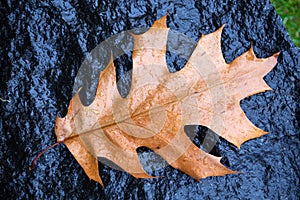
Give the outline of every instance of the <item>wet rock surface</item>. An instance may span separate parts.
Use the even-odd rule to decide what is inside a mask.
[[[155,0],[126,2],[120,1],[39,1],[21,2],[7,0],[1,1],[0,8],[1,43],[0,54],[1,69],[0,102],[1,109],[0,128],[1,132],[0,139],[0,196],[4,199],[140,199],[270,199],[298,199],[300,195],[299,170],[300,161],[299,152],[300,143],[299,134],[300,51],[290,40],[280,18],[269,1],[254,0],[250,1],[190,1],[159,1]],[[67,110],[68,102],[71,98],[75,77],[86,55],[101,42],[118,33],[135,28],[146,28],[169,11],[168,26],[173,30],[184,34],[197,41],[201,35],[213,32],[223,24],[226,24],[222,36],[222,48],[224,57],[229,63],[252,46],[258,57],[267,57],[279,51],[278,65],[264,78],[273,90],[246,98],[240,104],[250,120],[259,128],[271,132],[267,135],[244,143],[239,150],[221,138],[212,153],[223,157],[222,162],[230,168],[244,173],[220,177],[211,177],[198,181],[170,167],[158,170],[153,173],[164,177],[152,179],[136,179],[126,173],[115,170],[100,164],[99,170],[105,186],[103,190],[98,183],[90,180],[64,145],[59,145],[42,156],[33,171],[29,171],[28,167],[36,154],[56,141],[54,126],[56,114],[63,116]],[[119,79],[130,67],[130,51],[117,60]],[[185,61],[169,52],[167,59],[170,69],[181,69]],[[196,135],[194,142],[203,148],[201,142],[203,135],[209,131],[202,127],[194,127]],[[88,92],[92,93],[92,89],[97,83],[86,83]],[[107,60],[97,66],[103,69]],[[146,156],[149,151],[140,149]]]

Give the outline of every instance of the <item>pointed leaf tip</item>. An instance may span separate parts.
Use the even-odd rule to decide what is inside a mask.
[[[167,15],[166,15],[161,18],[155,21],[151,28],[167,28]]]

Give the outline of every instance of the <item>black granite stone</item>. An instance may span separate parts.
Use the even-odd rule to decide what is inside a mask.
[[[136,1],[58,0],[48,1],[44,0],[20,1],[5,0],[0,2],[0,71],[1,75],[0,96],[1,115],[0,120],[0,199],[300,199],[299,169],[300,161],[299,149],[300,145],[299,136],[300,50],[291,41],[280,18],[269,0],[249,0],[231,1],[227,0],[177,1],[160,1],[156,0]],[[264,78],[273,90],[249,97],[241,101],[241,106],[250,120],[258,127],[269,132],[266,136],[243,143],[240,150],[221,138],[211,154],[223,156],[222,162],[230,168],[244,173],[219,177],[211,177],[198,181],[169,166],[153,173],[164,178],[144,179],[136,179],[127,173],[115,170],[101,164],[99,170],[105,186],[104,190],[98,183],[90,180],[64,145],[60,145],[50,150],[40,158],[34,170],[29,171],[29,166],[34,157],[43,149],[56,141],[54,126],[56,115],[65,116],[71,96],[75,77],[87,54],[100,43],[110,37],[126,30],[141,28],[137,33],[142,33],[158,19],[169,12],[168,27],[172,30],[177,31],[197,41],[201,35],[213,32],[225,23],[222,35],[222,50],[226,62],[230,62],[253,46],[255,52],[258,57],[268,57],[279,51],[278,65]],[[123,97],[127,94],[131,75],[125,73],[132,68],[131,51],[127,51],[123,56],[116,59],[118,79],[124,79],[119,89],[124,91]],[[95,68],[90,68],[88,72],[96,81],[82,82],[87,104],[92,101],[99,72],[104,69],[111,49],[107,48],[99,65]],[[180,70],[186,62],[170,51],[166,57],[170,71]],[[205,148],[201,143],[204,134],[212,134],[204,127],[194,127],[196,135],[194,143]],[[183,42],[179,48],[187,48],[187,53],[193,50]],[[140,149],[141,155],[149,153],[148,149]],[[169,40],[168,49],[173,47]],[[116,45],[120,49],[125,47]]]

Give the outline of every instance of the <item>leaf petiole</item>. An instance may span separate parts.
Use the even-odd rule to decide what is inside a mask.
[[[30,168],[29,166],[29,170],[32,170],[34,167],[36,163],[36,162],[40,157],[42,155],[47,151],[52,148],[63,142],[64,141],[59,141],[55,143],[50,146],[49,146],[46,148],[35,157],[32,162]]]

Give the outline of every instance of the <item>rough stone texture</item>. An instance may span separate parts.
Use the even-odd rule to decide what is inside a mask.
[[[132,2],[114,1],[50,1],[36,1],[24,2],[7,0],[0,3],[1,46],[0,50],[1,74],[1,86],[0,97],[6,101],[1,100],[0,137],[0,199],[146,199],[290,199],[298,199],[300,195],[299,173],[300,157],[299,152],[300,146],[299,133],[300,50],[293,45],[280,19],[270,2],[265,0],[237,1],[220,0],[188,1],[163,1],[153,0]],[[240,104],[253,124],[271,133],[262,137],[245,143],[239,150],[221,138],[213,153],[224,156],[223,162],[232,169],[242,171],[242,174],[207,178],[197,182],[190,177],[170,167],[154,172],[165,177],[145,180],[136,179],[124,172],[117,171],[102,165],[99,170],[105,185],[104,191],[98,183],[90,181],[64,145],[59,145],[42,156],[33,171],[27,170],[36,153],[55,142],[54,125],[56,114],[65,115],[75,76],[86,54],[102,41],[121,31],[139,27],[150,27],[155,20],[168,13],[172,13],[168,18],[168,26],[196,40],[203,34],[212,32],[225,23],[225,27],[222,36],[223,54],[228,63],[244,52],[252,45],[258,57],[267,57],[280,50],[278,65],[264,78],[273,90],[255,95],[243,100]],[[178,62],[171,53],[167,59],[170,66],[179,69],[183,62]],[[121,76],[124,69],[123,63],[129,61],[130,53],[123,59],[118,60]],[[199,130],[194,142],[200,145],[203,133]]]

